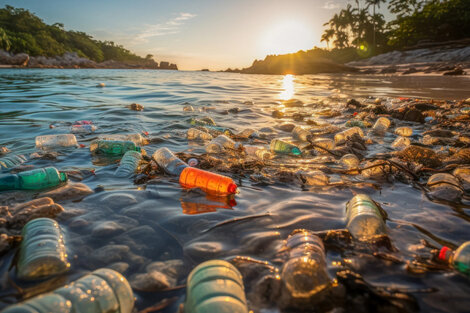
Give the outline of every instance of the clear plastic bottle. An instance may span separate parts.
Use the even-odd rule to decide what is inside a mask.
[[[111,312],[118,313],[131,313],[134,305],[134,296],[131,288],[127,280],[120,274],[114,270],[103,268],[95,271],[63,287],[46,294],[37,296],[24,302],[9,307],[2,313],[18,313],[22,312],[33,313],[49,313],[53,312],[62,313],[107,313]]]
[[[440,250],[439,255],[439,259],[447,262],[453,267],[460,272],[470,277],[470,241],[467,241],[458,248],[457,250],[453,251],[449,248],[445,246]]]
[[[237,137],[244,138],[258,138],[259,136],[258,130],[257,132],[256,130],[249,128],[247,128],[237,134]]]
[[[230,178],[225,176],[195,168],[191,167],[187,167],[182,170],[179,178],[179,182],[182,187],[187,188],[198,188],[210,194],[221,195],[235,194],[237,190],[237,186],[234,181]]]
[[[398,134],[396,135],[404,137],[408,137],[412,136],[413,132],[413,129],[410,127],[399,127],[395,129],[395,134]]]
[[[189,122],[191,125],[200,126],[216,126],[216,124],[214,120],[212,118],[208,117],[205,117],[201,119],[191,118]]]
[[[231,264],[222,260],[212,260],[202,263],[192,270],[188,277],[186,299],[184,307],[184,313],[220,312],[233,313],[248,313],[248,311],[242,276],[238,270]]]
[[[430,190],[430,195],[438,199],[450,201],[457,201],[463,196],[463,191],[457,178],[450,174],[446,173],[439,173],[433,175],[428,179],[427,186]]]
[[[90,145],[90,149],[91,153],[96,154],[100,154],[116,156],[120,156],[124,155],[128,151],[134,151],[141,152],[141,148],[136,145],[133,141],[128,141],[106,140],[93,140]]]
[[[130,134],[115,134],[103,135],[99,136],[98,140],[102,140],[121,141],[132,141],[135,145],[140,146],[147,144],[147,141],[141,134],[137,133],[134,133]]]
[[[72,133],[85,134],[91,133],[96,131],[97,127],[95,125],[89,124],[77,124],[71,126],[71,131]]]
[[[286,245],[288,253],[288,259],[284,264],[281,271],[281,278],[285,286],[293,298],[308,298],[325,289],[331,282],[327,272],[324,246],[320,238],[311,232],[306,230],[301,230],[294,233],[288,237]]]
[[[75,135],[71,134],[58,134],[56,135],[51,135],[37,136],[35,139],[36,144],[36,148],[41,149],[48,149],[64,147],[77,147],[78,145]]]
[[[368,196],[364,194],[359,194],[355,196],[348,202],[346,210],[347,220],[347,228],[353,237],[359,240],[367,240],[376,235],[385,234],[386,230],[384,220],[379,209],[373,200]]]
[[[335,148],[335,143],[332,139],[326,138],[317,138],[313,141],[313,145],[314,144],[327,149],[331,151],[332,150]],[[327,154],[329,153],[325,150],[317,147],[314,147],[314,150],[319,154]]]
[[[56,168],[52,167],[48,167],[21,172],[17,174],[6,174],[0,176],[0,190],[37,190],[55,187],[63,183],[67,182],[68,179],[66,174],[62,172],[59,172]]]
[[[188,140],[212,140],[213,138],[213,136],[212,135],[208,133],[195,128],[190,128],[187,132],[187,136]]]
[[[398,149],[402,149],[410,145],[411,143],[410,139],[406,137],[399,137],[394,140],[394,142],[390,145],[394,148]]]
[[[57,222],[49,218],[38,218],[30,221],[23,227],[22,234],[23,239],[20,246],[18,263],[17,264],[17,271],[19,279],[30,280],[44,278],[48,276],[60,274],[66,272],[70,267],[70,263],[68,262],[66,248],[63,234]]]
[[[372,130],[375,134],[380,135],[384,135],[387,130],[390,126],[391,125],[391,121],[388,118],[384,117],[379,117],[376,122],[372,128]]]
[[[245,150],[245,152],[247,155],[255,157],[261,160],[268,160],[272,158],[272,155],[268,150],[261,147],[253,146],[244,146]]]
[[[181,173],[188,165],[177,157],[166,147],[162,147],[154,152],[152,157],[161,168],[168,174],[176,176],[180,176]]]
[[[298,171],[297,173],[300,177],[305,185],[312,186],[325,186],[329,184],[329,177],[321,171],[319,170],[314,170],[312,171]]]
[[[303,141],[307,142],[311,140],[313,137],[311,133],[300,126],[296,126],[292,131],[292,137],[296,140]]]
[[[280,154],[287,154],[297,156],[301,155],[301,150],[296,146],[285,141],[278,139],[273,139],[270,144],[270,150],[273,152]]]
[[[3,170],[12,168],[24,163],[25,162],[27,161],[25,157],[22,155],[8,155],[8,156],[1,158],[0,159],[0,170]]]
[[[351,137],[355,134],[358,134],[361,138],[364,137],[364,134],[360,127],[352,127],[336,134],[335,133],[334,140],[336,144],[336,145],[340,145],[346,142],[347,139]]]
[[[207,153],[220,153],[226,150],[227,149],[236,150],[242,147],[241,143],[237,143],[231,139],[224,135],[219,135],[210,142],[207,144],[205,148]]]
[[[137,169],[141,160],[142,156],[140,152],[134,151],[127,151],[122,158],[119,166],[116,170],[114,174],[117,177],[129,177],[133,175]]]
[[[347,169],[357,169],[359,166],[360,161],[359,160],[356,155],[352,154],[346,154],[340,159],[340,163]]]

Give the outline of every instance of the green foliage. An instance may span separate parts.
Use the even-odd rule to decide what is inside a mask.
[[[8,36],[4,29],[0,27],[0,49],[2,49],[6,51],[9,51],[11,47],[11,41],[10,41]]]

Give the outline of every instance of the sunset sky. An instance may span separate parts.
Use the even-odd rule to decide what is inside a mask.
[[[27,9],[36,14],[48,24],[59,22],[64,23],[66,29],[83,31],[101,40],[111,40],[142,56],[152,53],[157,61],[165,60],[178,64],[179,68],[185,70],[195,70],[206,68],[213,70],[249,66],[254,59],[262,59],[268,54],[277,54],[309,49],[315,46],[326,46],[320,41],[323,25],[341,8],[346,6],[347,0],[231,0],[132,0],[82,0],[78,1],[56,0],[22,0],[0,1],[2,7],[6,4]]]

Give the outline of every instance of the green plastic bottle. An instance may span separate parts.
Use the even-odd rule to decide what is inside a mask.
[[[67,259],[66,248],[62,232],[57,222],[49,218],[38,218],[28,222],[23,228],[22,233],[23,240],[20,247],[17,268],[18,278],[26,280],[38,279],[53,275],[64,273],[70,268],[70,264]]]
[[[102,154],[116,156],[120,156],[124,155],[128,151],[134,151],[141,152],[141,148],[137,146],[134,142],[130,141],[100,140],[94,140],[90,145],[90,151],[95,154]]]
[[[50,293],[38,296],[21,303],[8,307],[3,313],[62,313],[128,313],[132,312],[134,304],[134,296],[131,288],[127,280],[120,274],[110,269],[103,268],[95,271],[69,284]]]
[[[0,176],[0,190],[37,190],[55,187],[63,183],[67,182],[68,179],[66,174],[62,172],[59,172],[56,168],[52,167],[48,167],[46,168],[36,169],[15,174],[6,174]]]
[[[280,154],[287,154],[297,156],[301,155],[301,150],[296,146],[287,142],[283,141],[279,139],[273,139],[270,144],[270,147],[271,151]]]
[[[457,250],[453,251],[449,248],[445,246],[440,250],[439,255],[439,259],[443,260],[449,263],[453,267],[460,272],[470,277],[470,241],[467,241],[458,248]]]
[[[209,312],[228,313],[247,313],[248,311],[242,277],[238,270],[231,264],[222,260],[211,260],[203,263],[194,268],[188,277],[186,302],[184,308],[184,313],[205,313]]]

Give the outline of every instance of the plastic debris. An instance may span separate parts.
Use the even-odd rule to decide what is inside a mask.
[[[187,136],[188,140],[212,140],[213,138],[213,136],[209,133],[205,132],[195,128],[190,128],[187,132]]]
[[[187,163],[189,166],[194,167],[198,165],[199,163],[199,162],[196,158],[192,158],[188,160]]]
[[[219,194],[219,195],[230,194],[234,194],[237,190],[237,186],[234,181],[230,178],[225,176],[202,170],[197,168],[191,167],[185,167],[181,173],[179,180],[180,184],[185,188],[198,188],[208,193]]]
[[[300,126],[296,126],[292,131],[292,135],[295,140],[303,141],[307,142],[311,140],[313,137],[311,133]]]
[[[37,136],[35,139],[36,144],[36,148],[41,149],[50,149],[64,147],[77,147],[78,145],[75,135],[71,134],[59,134],[57,135],[51,135]]]
[[[395,134],[398,134],[396,135],[404,137],[408,137],[412,136],[413,132],[413,129],[409,127],[399,127],[395,129]]]
[[[340,163],[347,169],[357,169],[359,165],[360,162],[356,155],[352,154],[346,154],[340,159]]]
[[[4,170],[12,168],[22,164],[25,162],[26,162],[26,158],[22,155],[8,155],[8,156],[0,158],[0,170]]]
[[[176,176],[179,176],[182,172],[188,165],[177,157],[167,148],[163,147],[155,151],[152,157],[161,168],[168,174]]]
[[[440,260],[442,260],[446,262],[460,272],[470,277],[470,241],[467,241],[458,248],[457,250],[453,251],[449,248],[445,246],[441,248],[438,256]]]
[[[463,194],[463,191],[458,180],[453,175],[446,173],[439,173],[431,176],[428,180],[427,185],[430,190],[430,195],[438,199],[445,200],[453,202],[455,201],[459,201]]]
[[[391,124],[391,122],[388,118],[384,117],[380,117],[376,122],[372,128],[373,132],[377,135],[383,136]]]
[[[336,144],[336,145],[340,145],[346,142],[346,140],[350,138],[356,134],[360,136],[361,138],[364,137],[364,134],[360,127],[353,127],[338,133],[336,135],[335,133],[334,140]]]
[[[272,155],[268,150],[261,147],[255,146],[244,146],[245,152],[248,156],[256,157],[257,158],[261,160],[267,160],[272,159],[273,156]]]
[[[68,181],[67,174],[60,172],[56,168],[52,167],[47,167],[23,172],[16,174],[8,174],[0,175],[0,190],[37,190],[49,188],[58,186]]]
[[[137,151],[127,151],[122,158],[119,166],[116,170],[114,174],[117,177],[129,177],[135,173],[141,160],[141,153]]]
[[[297,156],[301,155],[301,151],[298,147],[294,145],[279,139],[273,139],[270,144],[270,150],[273,152],[280,154],[286,154],[290,155]]]
[[[114,156],[120,156],[124,155],[128,151],[134,151],[141,152],[141,148],[137,146],[134,142],[130,141],[105,140],[93,140],[90,145],[90,150],[92,154],[100,154]]]
[[[384,220],[379,209],[373,200],[368,196],[364,194],[359,194],[355,196],[348,202],[346,211],[347,217],[346,227],[354,238],[361,240],[368,240],[376,235],[381,235],[386,233]]]
[[[224,135],[219,135],[219,136],[215,138],[210,142],[207,144],[205,148],[207,153],[219,153],[223,152],[227,149],[236,150],[241,148],[242,146],[241,144],[236,142]]]

